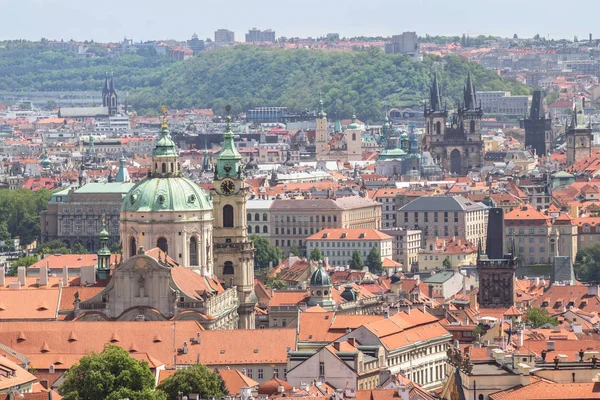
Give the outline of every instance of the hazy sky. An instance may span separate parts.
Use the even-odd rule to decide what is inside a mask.
[[[599,37],[598,19],[600,0],[578,0],[571,4],[556,0],[344,0],[171,0],[165,1],[147,0],[0,0],[0,39],[24,39],[37,40],[41,38],[75,40],[119,41],[125,36],[135,41],[157,39],[188,39],[195,32],[200,38],[213,37],[214,29],[227,28],[235,32],[237,41],[242,41],[248,28],[275,29],[277,37],[286,36],[317,37],[332,31],[344,36],[386,36],[407,31],[415,31],[420,35],[459,35],[463,33],[510,36],[515,33],[523,37],[531,37],[536,34],[558,38],[588,37],[589,32]]]

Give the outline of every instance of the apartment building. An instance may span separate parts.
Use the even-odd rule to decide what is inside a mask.
[[[296,246],[301,250],[306,249],[306,238],[324,229],[347,229],[351,228],[376,229],[381,229],[381,204],[368,198],[357,196],[349,196],[335,199],[275,199],[271,206],[271,244],[280,248],[286,253],[292,246]]]
[[[353,228],[355,229],[325,229],[317,233],[306,238],[307,253],[309,254],[314,248],[319,248],[324,257],[328,257],[328,264],[335,266],[346,266],[350,264],[354,251],[358,251],[364,262],[373,247],[377,248],[382,258],[392,258],[392,237],[375,229]]]
[[[403,264],[405,272],[416,271],[419,258],[419,253],[422,246],[421,230],[407,229],[400,227],[395,228],[387,229],[382,229],[382,232],[392,237],[392,259],[395,261]]]
[[[428,196],[419,198],[398,209],[397,225],[402,226],[406,229],[422,230],[421,238],[424,245],[426,240],[441,237],[461,237],[472,243],[485,243],[487,232],[487,206],[470,200],[462,196]]]

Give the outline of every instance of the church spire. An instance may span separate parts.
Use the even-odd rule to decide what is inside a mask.
[[[226,125],[223,137],[223,145],[216,159],[215,179],[221,179],[227,177],[240,177],[243,171],[242,158],[235,145],[234,140],[234,134],[231,128],[231,117],[228,115],[226,119]],[[226,108],[227,112],[232,108],[228,105]]]
[[[102,213],[102,230],[100,233],[100,248],[97,254],[98,257],[97,268],[98,279],[107,279],[110,275],[110,261],[111,253],[108,247],[109,235],[108,231],[106,229],[105,219],[105,215]]]
[[[464,89],[464,110],[474,110],[477,108],[476,97],[471,73],[469,70],[468,74],[465,88]]]
[[[160,137],[157,141],[152,156],[153,159],[154,175],[160,177],[167,177],[177,175],[179,174],[178,153],[176,146],[170,134],[167,123],[167,109],[164,105],[162,108],[163,116]]]
[[[430,91],[430,106],[432,111],[441,111],[442,104],[441,103],[441,99],[438,81],[437,78],[437,73],[435,73],[434,76],[432,87]]]
[[[530,114],[530,119],[535,120],[544,119],[545,115],[543,107],[543,103],[540,90],[535,90],[533,93],[531,109]]]

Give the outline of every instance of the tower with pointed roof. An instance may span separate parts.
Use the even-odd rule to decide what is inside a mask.
[[[347,127],[345,134],[347,150],[347,161],[362,161],[362,129],[359,123],[358,125],[356,114],[352,116],[352,121]]]
[[[110,263],[111,253],[108,247],[109,235],[108,231],[106,229],[105,221],[105,217],[103,214],[102,219],[102,230],[100,233],[100,248],[97,253],[97,271],[98,279],[107,279],[110,275]]]
[[[323,102],[321,99],[319,102],[320,106],[320,110],[317,114],[316,123],[315,139],[316,149],[316,155],[317,159],[326,159],[330,149],[329,144],[329,136],[327,130],[327,115],[323,109]]]
[[[568,167],[576,162],[591,156],[592,140],[592,131],[591,124],[586,120],[584,111],[582,101],[578,99],[575,103],[569,125],[565,134],[567,148],[566,159]]]
[[[310,294],[308,302],[308,306],[320,306],[329,311],[334,310],[335,307],[335,303],[332,298],[332,292],[333,286],[330,278],[323,266],[322,261],[319,261],[318,267],[311,276],[310,281]]]
[[[447,172],[459,175],[465,175],[468,171],[482,167],[483,161],[483,144],[481,136],[481,122],[483,111],[477,100],[471,73],[469,72],[464,88],[462,99],[458,102],[456,113],[449,119],[447,109],[442,104],[441,93],[438,82],[437,75],[434,75],[432,86],[430,93],[429,104],[425,103],[424,112],[426,123],[423,144],[423,150],[428,151],[439,166]]]
[[[213,226],[214,260],[215,273],[223,283],[225,287],[236,287],[239,301],[238,315],[240,329],[255,329],[254,308],[257,301],[254,292],[254,249],[252,241],[248,237],[246,214],[247,190],[241,154],[237,150],[234,141],[234,135],[230,125],[231,118],[228,116],[221,149],[216,158],[214,169],[214,176],[212,193],[214,221]]]
[[[516,297],[514,284],[515,280],[516,264],[516,259],[514,255],[514,243],[512,243],[510,253],[506,253],[504,247],[504,217],[502,208],[490,208],[488,214],[488,223],[485,253],[483,254],[482,243],[479,244],[477,259],[477,271],[479,278],[479,289],[478,300],[480,308],[508,308],[514,305]]]
[[[522,126],[525,130],[525,146],[526,148],[535,150],[536,154],[539,156],[547,155],[551,149],[552,138],[551,119],[546,117],[543,105],[542,92],[539,90],[535,90],[533,94],[531,107],[529,117],[525,117],[522,122]]]
[[[118,97],[115,88],[114,81],[114,77],[111,73],[111,76],[109,80],[108,73],[105,78],[105,82],[103,88],[102,96],[103,100],[103,107],[108,108],[108,114],[112,116],[118,114]]]

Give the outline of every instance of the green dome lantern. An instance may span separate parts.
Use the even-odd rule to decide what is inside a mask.
[[[312,275],[310,280],[310,284],[311,288],[319,286],[331,286],[331,281],[330,277],[325,270],[322,265],[322,261],[319,261],[319,265],[316,271]]]
[[[348,130],[360,130],[361,126],[357,123],[357,119],[356,115],[352,115],[352,123],[350,123],[347,127]]]
[[[227,122],[223,138],[223,145],[216,159],[215,174],[215,180],[218,180],[229,177],[237,177],[241,175],[243,171],[242,160],[242,156],[238,151],[234,143],[234,135],[230,125],[231,117],[227,116]]]

